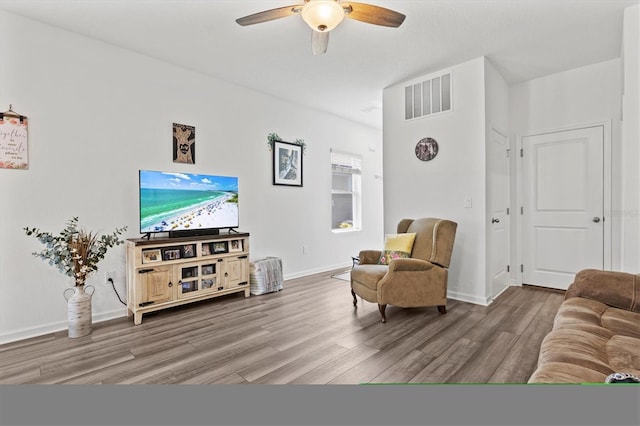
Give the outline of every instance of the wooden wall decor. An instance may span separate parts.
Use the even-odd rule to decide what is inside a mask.
[[[180,163],[195,164],[195,127],[183,124],[173,123],[173,162]]]

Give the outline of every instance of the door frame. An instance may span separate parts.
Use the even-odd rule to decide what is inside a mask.
[[[523,264],[524,222],[521,212],[523,204],[524,185],[523,172],[523,158],[520,154],[523,149],[523,141],[525,137],[537,136],[552,133],[595,127],[603,127],[603,209],[604,213],[603,234],[603,268],[609,271],[612,267],[612,224],[613,220],[612,211],[612,155],[611,151],[612,131],[611,119],[585,124],[531,131],[525,134],[516,134],[517,153],[516,151],[516,185],[517,190],[515,204],[513,205],[514,217],[516,224],[517,243],[515,244],[517,251],[516,256],[517,262],[514,273],[511,277],[516,279],[515,285],[522,286],[524,274],[520,271]]]

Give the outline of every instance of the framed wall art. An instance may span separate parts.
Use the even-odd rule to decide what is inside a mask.
[[[297,186],[302,188],[303,184],[303,173],[302,146],[292,143],[281,141],[274,141],[273,146],[273,185]]]
[[[173,162],[180,163],[195,164],[195,127],[183,124],[173,123]]]

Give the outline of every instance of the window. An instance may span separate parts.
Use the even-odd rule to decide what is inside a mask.
[[[353,230],[359,230],[361,227],[361,166],[362,160],[361,156],[353,154],[338,152],[331,150],[331,157],[332,187],[331,198],[332,220],[332,230],[336,231]]]

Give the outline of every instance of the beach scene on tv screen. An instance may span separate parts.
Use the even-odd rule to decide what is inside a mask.
[[[140,227],[141,233],[207,229],[212,228],[229,228],[238,226],[238,177],[231,177],[184,173],[176,173],[152,171],[140,171]]]

